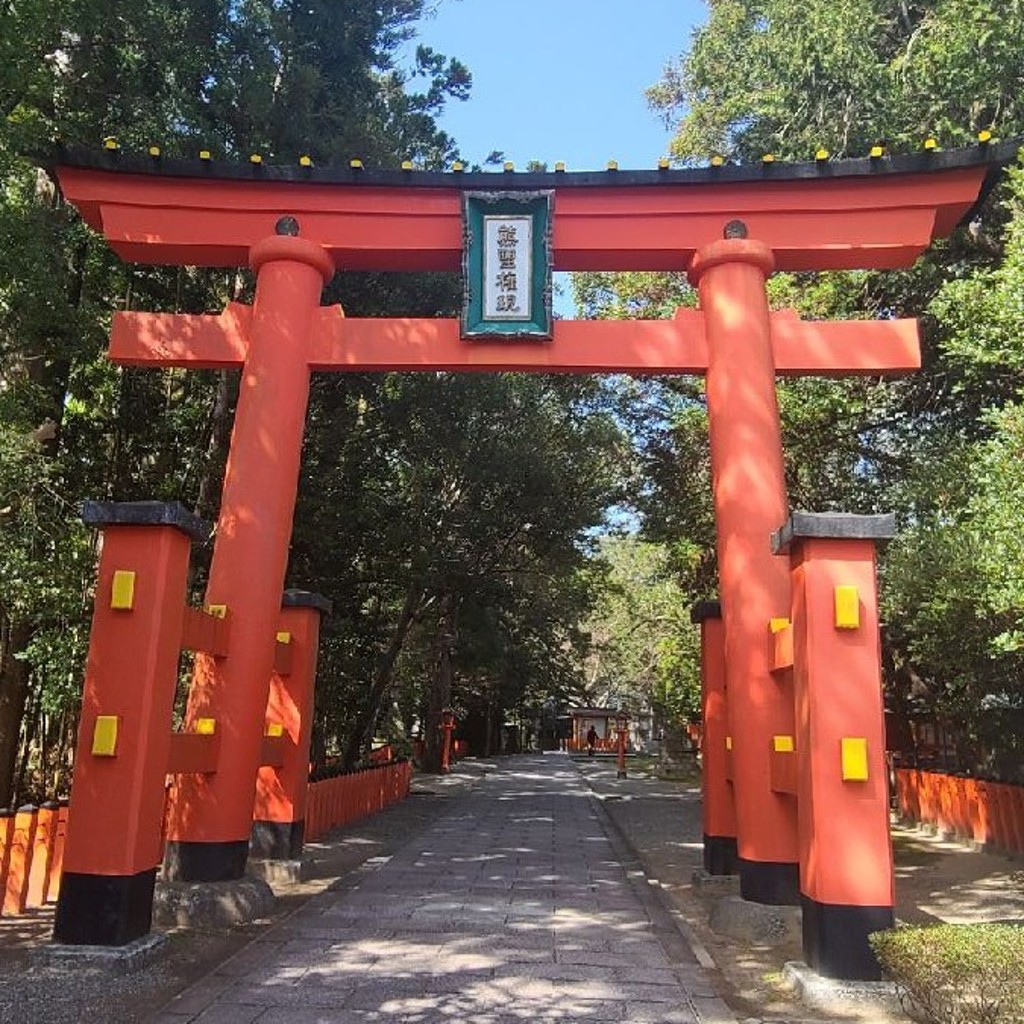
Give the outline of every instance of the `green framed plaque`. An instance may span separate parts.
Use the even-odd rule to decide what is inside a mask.
[[[528,339],[551,339],[552,333],[551,241],[553,192],[468,192],[463,195],[464,246],[463,255],[464,289],[462,335],[467,338]]]

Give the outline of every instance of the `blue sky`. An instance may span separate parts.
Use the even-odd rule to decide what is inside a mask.
[[[467,64],[474,78],[470,100],[450,103],[439,123],[458,141],[463,155],[470,163],[482,163],[492,150],[499,150],[521,170],[531,158],[552,164],[563,160],[568,170],[602,170],[609,159],[617,159],[622,169],[651,168],[666,151],[669,132],[647,105],[643,91],[659,79],[666,64],[675,60],[687,45],[693,26],[705,20],[706,10],[703,0],[438,0],[435,15],[419,24],[417,41]]]

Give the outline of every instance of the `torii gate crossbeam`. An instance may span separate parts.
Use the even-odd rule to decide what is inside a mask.
[[[120,153],[67,153],[59,165],[63,193],[124,259],[134,262],[210,266],[246,266],[249,249],[286,213],[300,220],[304,236],[317,240],[340,270],[459,270],[463,251],[461,196],[467,190],[552,190],[556,196],[552,263],[556,270],[684,270],[698,249],[721,237],[722,224],[735,218],[747,224],[750,237],[764,241],[774,252],[777,271],[905,267],[965,217],[1018,147],[1010,142],[960,151],[932,151],[910,156],[789,165],[729,166],[690,170],[524,173],[441,173],[273,167],[131,157]]]

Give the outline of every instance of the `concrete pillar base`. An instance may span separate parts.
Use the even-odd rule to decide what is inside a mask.
[[[801,911],[799,907],[779,906],[769,906],[749,901],[737,896],[726,896],[715,904],[710,914],[709,925],[716,933],[740,942],[768,946],[780,945],[799,940],[801,933]]]
[[[238,880],[212,883],[158,882],[154,896],[153,909],[153,923],[162,927],[224,927],[253,921],[269,916],[275,908],[276,901],[272,890],[266,881],[258,878],[247,877]]]

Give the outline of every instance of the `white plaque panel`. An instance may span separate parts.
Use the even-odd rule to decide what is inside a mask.
[[[486,320],[527,321],[532,320],[532,282],[533,220],[532,216],[484,215],[483,314]]]

